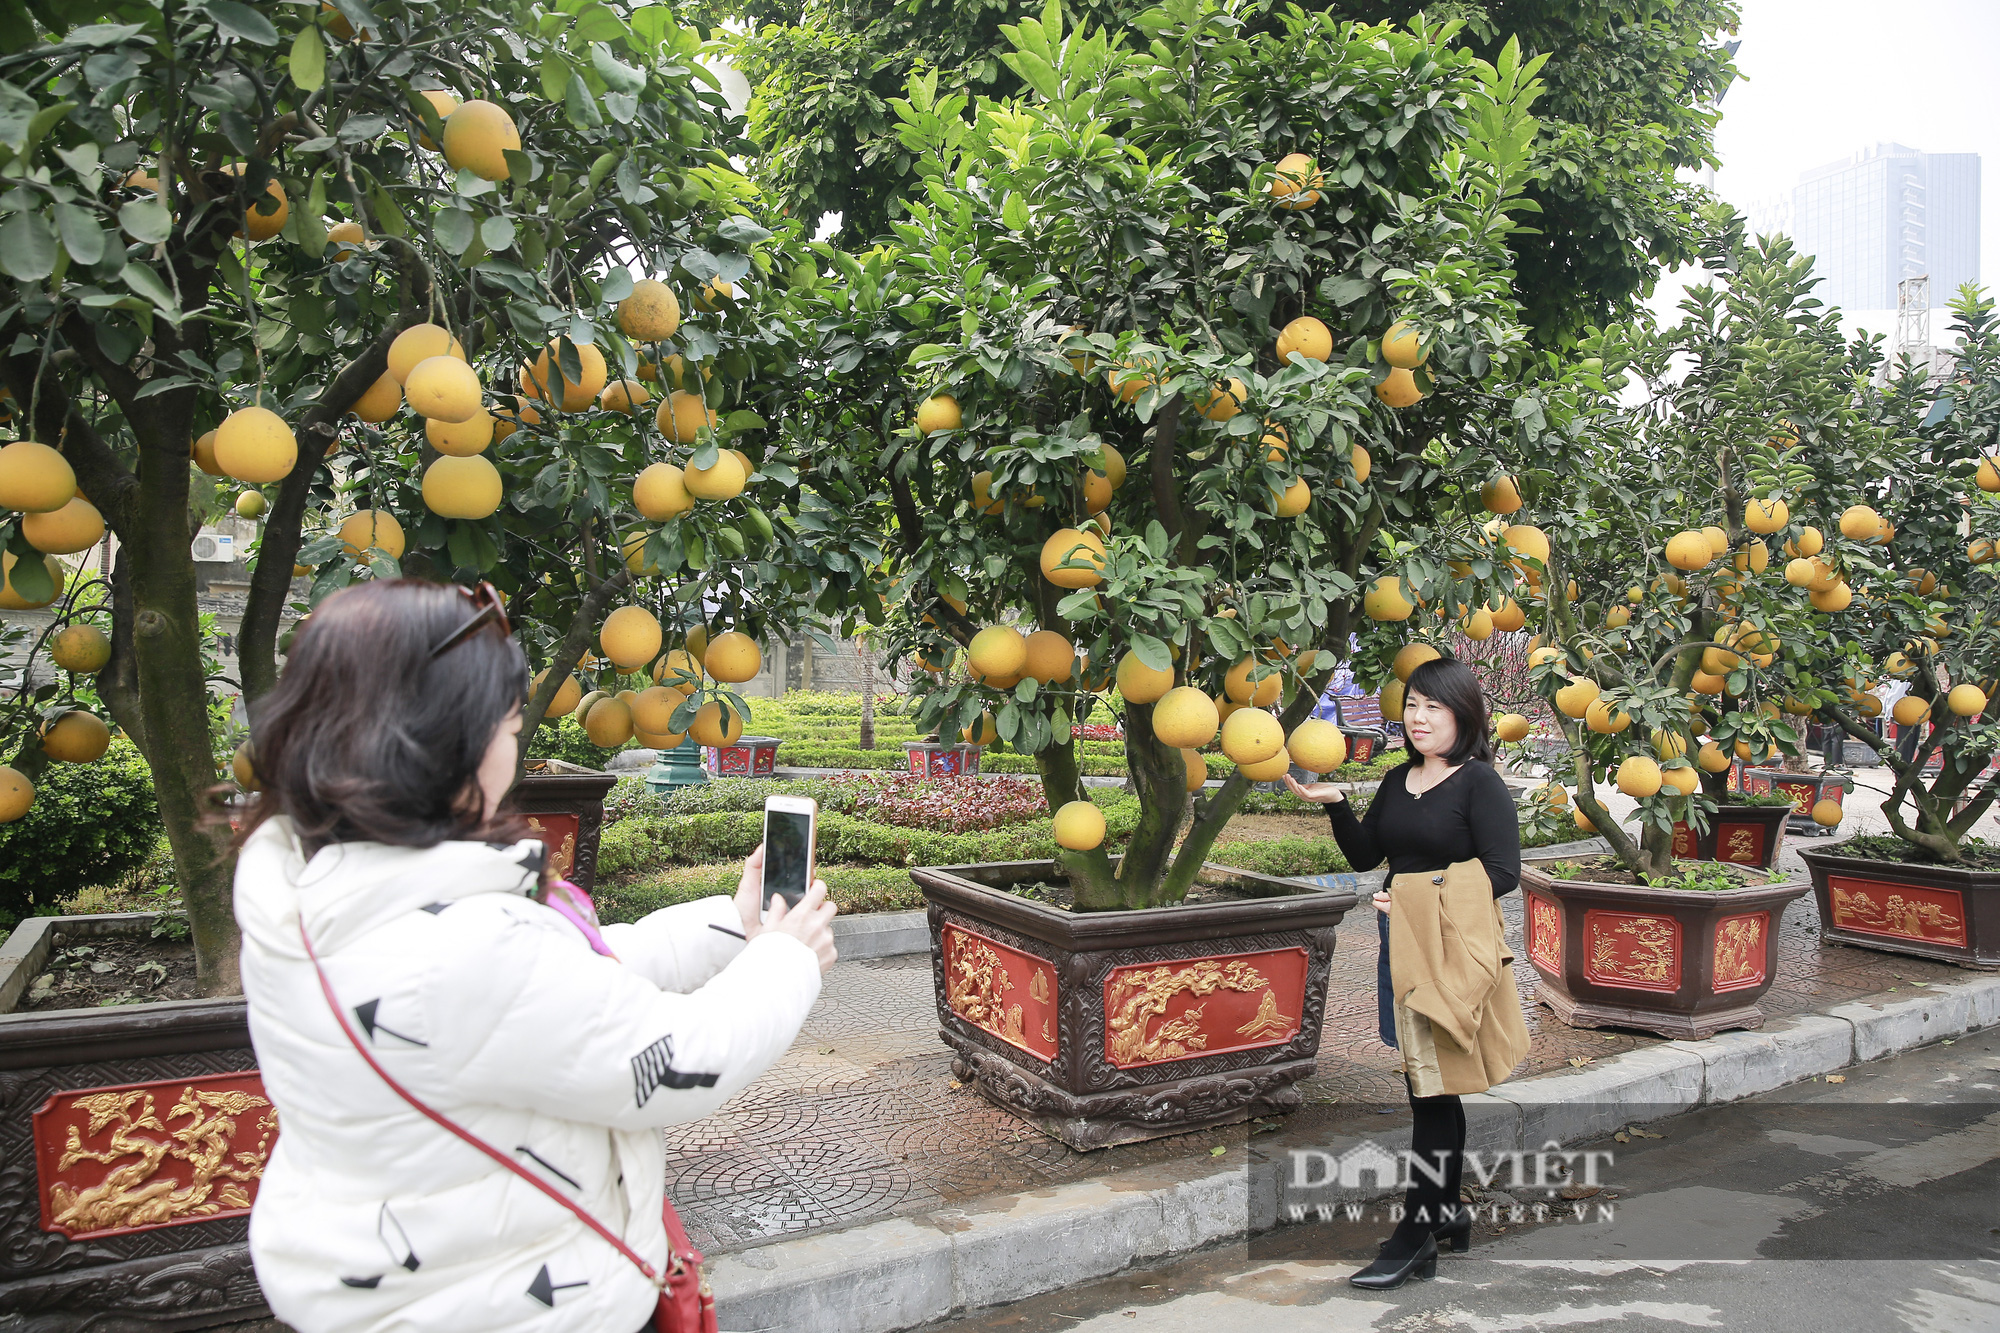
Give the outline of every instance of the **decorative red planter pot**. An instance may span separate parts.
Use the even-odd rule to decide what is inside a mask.
[[[1386,743],[1385,733],[1378,729],[1354,728],[1342,727],[1341,732],[1346,737],[1348,748],[1347,763],[1366,764],[1372,762]]]
[[[712,776],[745,777],[772,777],[775,771],[777,750],[782,741],[777,737],[745,735],[739,737],[736,743],[725,747],[704,747],[703,753],[706,769]]]
[[[927,898],[940,1034],[956,1053],[953,1071],[995,1103],[1081,1151],[1290,1111],[1301,1101],[1296,1084],[1314,1072],[1336,926],[1357,900],[1353,891],[1326,891],[1302,882],[1208,866],[1204,878],[1259,894],[1254,898],[1129,911],[1073,913],[1010,894],[1005,888],[1062,876],[1052,861],[919,868],[910,873]]]
[[[1811,816],[1812,807],[1823,799],[1844,807],[1844,792],[1852,783],[1852,779],[1838,772],[1791,773],[1780,770],[1749,768],[1743,773],[1744,790],[1751,794],[1781,793],[1791,796],[1794,802],[1788,825],[1791,833],[1831,836],[1837,826],[1821,826]]]
[[[603,800],[618,779],[612,775],[555,760],[532,760],[511,795],[515,805],[547,845],[552,869],[587,892],[592,891],[603,820]]]
[[[1744,888],[1711,892],[1557,879],[1535,864],[1523,864],[1522,877],[1528,958],[1541,978],[1536,997],[1571,1027],[1631,1027],[1672,1038],[1701,1040],[1728,1028],[1759,1028],[1765,1019],[1758,1002],[1775,980],[1779,961],[1779,924],[1786,906],[1809,889],[1804,880],[1765,885],[1743,870]]]
[[[940,778],[977,774],[979,770],[981,747],[965,744],[946,744],[935,742],[905,742],[910,775],[926,778]]]
[[[1985,970],[2000,968],[2000,871],[1874,860],[1843,855],[1837,850],[1800,850],[1810,872],[1824,940],[1894,953],[1925,957]]]
[[[1681,859],[1719,861],[1766,869],[1776,865],[1790,810],[1780,806],[1740,805],[1720,804],[1706,831],[1698,835],[1687,821],[1676,821],[1673,826],[1673,855]]]

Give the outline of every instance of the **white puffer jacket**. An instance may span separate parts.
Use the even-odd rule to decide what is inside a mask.
[[[423,851],[371,843],[333,844],[306,861],[288,820],[275,818],[254,833],[239,859],[234,892],[253,1045],[282,1126],[250,1217],[249,1243],[259,1281],[275,1315],[302,1333],[629,1333],[650,1317],[657,1293],[631,1263],[559,1205],[406,1105],[360,1058],[336,1024],[298,936],[301,917],[342,1007],[378,1062],[413,1095],[564,1192],[658,1269],[665,1262],[663,1126],[705,1116],[772,1064],[794,1040],[821,988],[816,955],[795,937],[768,933],[747,944],[709,925],[742,928],[732,900],[716,896],[603,930],[616,960],[595,953],[576,926],[531,898],[540,846],[449,842]]]

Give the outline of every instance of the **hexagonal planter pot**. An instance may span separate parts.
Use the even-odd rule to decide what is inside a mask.
[[[1760,1027],[1765,1019],[1758,1002],[1774,981],[1779,963],[1778,927],[1786,906],[1809,889],[1804,879],[1766,885],[1755,872],[1732,867],[1745,887],[1711,892],[1559,879],[1538,864],[1523,864],[1526,953],[1541,979],[1536,998],[1572,1027],[1631,1027],[1672,1038],[1703,1039],[1725,1029]]]
[[[734,745],[723,747],[704,747],[703,753],[706,770],[713,776],[746,777],[770,777],[774,775],[777,752],[782,740],[777,737],[742,735]]]
[[[1686,821],[1676,821],[1673,828],[1673,855],[1683,859],[1727,862],[1766,870],[1776,865],[1790,810],[1783,806],[1721,804],[1709,822],[1708,829],[1698,835]]]
[[[1884,951],[1930,958],[1985,970],[2000,968],[2000,871],[1869,859],[1845,854],[1839,848],[1800,850],[1810,872],[1824,940]]]
[[[1854,785],[1851,778],[1839,772],[1792,773],[1781,770],[1750,768],[1745,771],[1743,790],[1755,794],[1781,793],[1792,797],[1794,804],[1787,826],[1792,833],[1831,836],[1837,826],[1820,826],[1811,816],[1812,808],[1823,799],[1844,806],[1844,792]]]
[[[592,890],[603,819],[603,799],[618,780],[613,775],[554,760],[531,760],[511,795],[515,805],[547,845],[553,870],[588,892]]]
[[[1211,865],[1202,879],[1247,896],[1153,909],[1074,913],[1006,891],[1013,886],[1063,878],[1053,861],[923,868],[911,872],[927,898],[940,1033],[956,1053],[953,1070],[987,1098],[1076,1149],[1089,1150],[1290,1111],[1300,1103],[1296,1084],[1314,1071],[1336,929],[1357,895]]]
[[[932,741],[904,742],[908,758],[908,770],[911,775],[923,778],[940,778],[978,774],[981,748],[968,744],[948,744]]]

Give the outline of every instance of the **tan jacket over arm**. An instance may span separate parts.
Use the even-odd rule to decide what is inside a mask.
[[[1470,859],[1440,871],[1397,875],[1391,884],[1390,967],[1398,1038],[1415,1096],[1478,1093],[1504,1080],[1528,1053],[1529,1039],[1512,971],[1513,956],[1505,941],[1500,908],[1482,863]]]

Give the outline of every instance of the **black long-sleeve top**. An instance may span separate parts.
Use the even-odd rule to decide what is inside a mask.
[[[1521,862],[1518,819],[1511,792],[1491,764],[1474,760],[1466,763],[1420,797],[1411,795],[1404,780],[1413,765],[1406,763],[1387,772],[1363,816],[1357,820],[1349,800],[1334,801],[1326,807],[1338,845],[1354,870],[1369,870],[1387,860],[1389,875],[1441,871],[1452,864],[1476,858],[1484,864],[1496,898],[1518,887]]]

